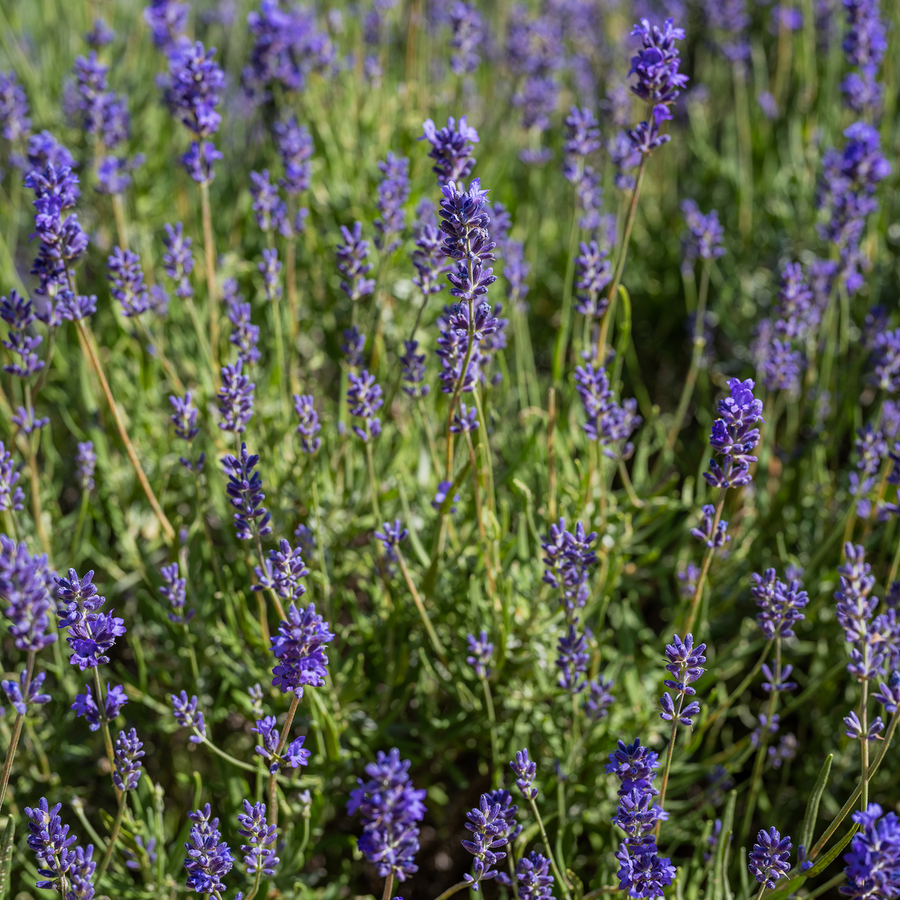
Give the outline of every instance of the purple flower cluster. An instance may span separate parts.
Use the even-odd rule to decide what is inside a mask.
[[[837,621],[844,630],[846,641],[851,644],[850,659],[847,668],[851,675],[860,682],[872,680],[881,674],[888,663],[895,669],[900,663],[900,622],[894,609],[874,616],[879,601],[878,597],[872,595],[876,579],[871,573],[871,565],[865,562],[865,551],[862,545],[854,545],[848,542],[844,548],[846,563],[838,568],[839,588],[835,593]]]
[[[161,567],[160,574],[164,582],[163,586],[159,588],[159,592],[169,603],[172,609],[168,614],[169,620],[176,624],[187,624],[194,616],[196,610],[190,610],[185,616],[184,611],[186,603],[186,579],[179,577],[179,566],[176,561],[169,565]]]
[[[599,246],[596,240],[592,240],[588,243],[582,242],[580,246],[580,253],[575,259],[575,269],[576,311],[590,319],[598,320],[602,318],[608,306],[608,300],[602,293],[612,279],[612,273],[608,250]]]
[[[112,284],[111,295],[120,303],[124,317],[139,316],[150,308],[150,298],[145,285],[139,257],[133,252],[116,247],[108,258],[107,265],[107,278]]]
[[[246,444],[242,442],[240,458],[229,454],[222,460],[223,467],[228,476],[228,484],[226,488],[230,504],[237,510],[233,516],[238,538],[242,540],[252,539],[254,535],[263,536],[271,533],[272,529],[270,523],[271,517],[262,503],[265,498],[262,488],[262,477],[254,469],[259,460],[259,456],[247,452]]]
[[[588,579],[590,569],[596,562],[596,554],[591,547],[597,537],[597,532],[586,533],[581,521],[576,523],[574,533],[566,530],[566,521],[562,517],[558,523],[551,523],[548,536],[541,543],[545,568],[542,580],[558,591],[560,603],[564,608],[568,619],[572,618],[576,609],[584,606],[590,594]]]
[[[626,834],[616,854],[620,867],[618,874],[621,890],[627,891],[630,897],[651,899],[663,896],[664,888],[674,882],[676,871],[669,858],[659,857],[655,837],[656,823],[669,817],[652,799],[659,793],[653,785],[654,775],[659,766],[658,754],[641,745],[640,738],[630,745],[618,740],[618,749],[609,755],[606,772],[617,776],[620,781],[618,810],[613,820]]]
[[[349,384],[347,395],[347,405],[352,416],[362,419],[361,425],[354,425],[353,430],[362,441],[367,443],[381,434],[381,421],[376,414],[383,404],[383,390],[375,381],[375,377],[364,369],[357,375],[352,372],[348,374]]]
[[[275,854],[273,847],[277,839],[277,826],[267,824],[266,813],[266,805],[261,802],[252,804],[244,798],[243,803],[244,813],[239,813],[237,817],[239,826],[238,834],[249,843],[242,844],[240,849],[244,854],[243,861],[247,875],[254,876],[258,873],[267,876],[273,876],[280,859]]]
[[[100,728],[101,718],[109,723],[118,717],[122,708],[128,701],[123,686],[107,684],[106,693],[102,703],[103,711],[103,716],[93,696],[91,685],[85,685],[85,693],[77,695],[75,701],[71,707],[78,717],[84,717],[91,731],[96,731]]]
[[[3,365],[3,371],[22,379],[28,378],[42,370],[46,364],[38,356],[36,351],[42,342],[42,336],[28,334],[29,326],[35,321],[36,315],[32,302],[19,295],[15,290],[11,290],[9,297],[0,297],[0,317],[8,327],[6,338],[0,342],[19,361]]]
[[[36,653],[55,642],[57,636],[50,631],[49,612],[52,602],[50,593],[53,583],[52,576],[47,567],[46,555],[32,556],[28,551],[25,542],[16,542],[0,533],[0,595],[7,603],[4,613],[10,623],[9,633],[16,648],[22,652]]]
[[[299,600],[308,590],[301,580],[309,573],[302,559],[300,548],[293,549],[287,540],[281,539],[278,550],[270,550],[263,568],[255,567],[255,572],[260,581],[259,585],[254,585],[253,590],[271,589],[283,600],[293,602]]]
[[[483,629],[478,638],[471,634],[467,635],[467,642],[469,655],[466,659],[467,664],[473,669],[479,678],[489,678],[491,673],[489,666],[493,656],[494,645],[489,641],[487,632]]]
[[[80,319],[92,314],[96,306],[96,297],[73,295],[69,275],[71,268],[84,254],[88,245],[88,237],[81,228],[77,214],[62,215],[74,206],[80,194],[78,178],[69,166],[49,162],[41,168],[35,168],[25,177],[25,186],[33,190],[35,197],[35,234],[40,240],[38,254],[33,263],[31,273],[39,277],[40,284],[34,293],[42,300],[37,309],[37,316],[51,327],[59,325],[62,319]]]
[[[354,303],[363,297],[372,294],[375,288],[375,280],[364,277],[372,270],[372,264],[367,263],[369,242],[362,239],[362,224],[358,220],[354,225],[352,231],[345,226],[341,226],[341,231],[344,241],[336,247],[337,268],[342,277],[340,284],[341,289]]]
[[[402,205],[407,201],[410,192],[409,171],[409,160],[405,157],[398,157],[389,151],[385,160],[377,164],[383,176],[377,190],[377,205],[380,215],[374,222],[376,233],[375,243],[378,249],[390,254],[400,245],[405,225],[405,215]]]
[[[576,367],[575,374],[576,387],[587,420],[582,427],[589,439],[598,442],[607,457],[616,460],[626,460],[632,455],[634,448],[629,439],[634,430],[641,424],[642,418],[637,413],[637,401],[633,398],[625,399],[621,405],[614,399],[605,367],[601,366],[595,368],[590,362],[582,366]]]
[[[280,622],[277,634],[271,637],[272,652],[278,661],[273,670],[273,685],[280,688],[283,693],[292,692],[300,699],[305,685],[324,686],[327,673],[328,658],[324,646],[335,638],[321,616],[316,613],[314,604],[310,604],[306,609],[298,608],[291,602],[287,614],[287,620]]]
[[[879,204],[874,195],[879,183],[891,173],[891,164],[881,155],[879,131],[862,122],[856,122],[844,131],[847,142],[842,152],[832,148],[823,156],[823,171],[817,202],[827,219],[818,228],[821,238],[834,245],[840,253],[841,275],[850,293],[854,293],[864,283],[858,267],[869,263],[859,248],[867,218],[878,209]]]
[[[497,878],[501,875],[494,866],[508,854],[497,848],[508,846],[521,832],[522,828],[516,824],[517,805],[512,803],[512,796],[508,790],[500,789],[481,794],[478,806],[467,813],[465,828],[472,833],[472,839],[463,839],[462,846],[474,856],[473,875],[465,872],[464,879],[476,893],[481,882]]]
[[[244,433],[253,413],[255,383],[250,382],[249,377],[242,373],[243,360],[239,358],[235,364],[222,367],[221,371],[222,383],[218,393],[218,407],[223,419],[219,424],[220,429],[238,434]]]
[[[261,355],[257,346],[260,332],[259,327],[252,324],[251,317],[251,305],[244,301],[243,295],[238,294],[237,282],[230,278],[223,282],[223,299],[225,303],[229,320],[233,326],[228,341],[238,349],[238,360],[249,366],[259,361]]]
[[[419,822],[423,819],[426,809],[423,803],[427,791],[413,788],[408,773],[410,762],[401,760],[399,750],[393,748],[388,755],[378,750],[376,762],[367,764],[365,768],[368,780],[357,779],[359,787],[352,791],[346,807],[349,816],[360,810],[364,831],[358,842],[359,849],[375,867],[382,878],[392,873],[400,883],[419,869],[413,860],[419,848]]]
[[[311,455],[317,452],[321,444],[321,439],[318,435],[321,430],[321,426],[314,405],[314,399],[312,395],[294,395],[294,405],[299,421],[297,432],[301,437],[301,446],[304,452]]]
[[[847,883],[840,892],[856,900],[891,900],[897,896],[900,883],[900,821],[894,812],[884,813],[882,807],[875,803],[870,803],[865,811],[855,811],[851,817],[860,828],[853,837],[848,851],[844,856]]]
[[[637,83],[631,86],[632,91],[650,105],[650,122],[643,121],[627,133],[635,150],[645,155],[670,140],[671,136],[658,133],[660,125],[673,117],[669,108],[688,81],[688,76],[679,73],[680,57],[674,41],[685,39],[684,29],[675,27],[673,18],[667,18],[662,28],[644,19],[633,27],[631,35],[640,39],[642,47],[633,58],[629,75],[637,75]]]
[[[886,29],[881,19],[879,0],[844,0],[847,28],[842,46],[848,62],[857,69],[848,74],[842,83],[841,88],[847,106],[858,114],[877,116],[880,111],[884,86],[875,79],[887,48]]]
[[[72,649],[71,664],[77,666],[81,672],[110,661],[107,654],[114,645],[116,638],[125,634],[124,620],[109,613],[97,612],[105,602],[105,598],[99,595],[96,587],[92,582],[94,572],[90,571],[80,580],[76,571],[70,568],[66,577],[56,577],[55,581],[58,586],[57,595],[61,602],[58,606],[59,628],[69,628],[67,640]]]
[[[168,76],[160,78],[164,91],[164,100],[174,118],[188,128],[194,136],[190,149],[181,160],[187,172],[195,181],[208,183],[213,177],[212,166],[215,160],[221,158],[221,154],[208,139],[219,130],[222,116],[216,110],[225,82],[224,73],[214,60],[215,48],[206,49],[199,40],[192,45],[186,41],[171,48],[168,59]]]
[[[176,721],[184,727],[188,727],[197,732],[189,737],[190,742],[195,743],[202,742],[206,734],[203,712],[198,709],[198,698],[194,696],[188,697],[183,689],[179,695],[171,695],[170,700]]]
[[[676,633],[673,637],[673,643],[666,646],[667,670],[673,677],[664,681],[665,686],[676,692],[675,700],[667,691],[661,699],[661,719],[668,721],[675,721],[690,728],[693,724],[693,717],[699,714],[700,709],[698,701],[691,701],[685,706],[685,697],[694,697],[697,691],[690,685],[701,677],[705,670],[701,664],[707,660],[703,653],[707,644],[700,644],[694,648],[693,635],[688,633],[683,640]]]
[[[22,511],[25,497],[24,492],[17,484],[21,477],[18,468],[13,461],[12,452],[6,450],[4,443],[0,440],[0,511]]]
[[[277,752],[280,739],[280,735],[275,716],[266,716],[258,721],[252,731],[260,736],[263,744],[255,746],[255,752],[267,762],[270,774],[275,774],[284,766],[295,768],[308,765],[308,760],[311,755],[310,751],[303,748],[304,736],[299,737],[286,746],[281,753]]]
[[[271,183],[269,169],[264,169],[261,173],[253,171],[249,174],[251,181],[250,190],[252,201],[252,207],[258,227],[266,234],[274,230],[286,236],[290,236],[289,224],[287,220],[287,208],[285,202],[280,199],[278,191],[278,186]]]
[[[791,839],[787,835],[783,838],[775,828],[771,827],[768,831],[760,830],[753,848],[749,855],[748,869],[758,882],[770,889],[774,889],[776,882],[790,871],[790,861]]]
[[[115,768],[113,775],[113,781],[120,791],[127,791],[136,789],[140,780],[141,770],[141,759],[145,754],[143,750],[143,744],[138,738],[136,730],[133,728],[127,733],[121,730],[115,742],[114,754]]]
[[[301,90],[312,72],[325,72],[333,65],[335,53],[327,34],[317,27],[315,16],[311,11],[299,6],[283,6],[276,0],[261,0],[258,11],[248,13],[247,22],[254,41],[248,65],[242,72],[242,84],[246,92],[258,102],[268,101],[271,97],[271,87],[276,84],[289,91]]]
[[[723,244],[724,232],[715,209],[706,214],[702,213],[694,199],[685,199],[680,206],[685,219],[686,229],[682,236],[682,249],[685,264],[691,267],[697,259],[707,262],[721,257],[726,252]]]
[[[192,239],[184,234],[182,222],[178,222],[174,227],[170,224],[165,225],[166,236],[162,239],[167,251],[163,254],[163,266],[167,276],[177,283],[175,295],[183,299],[192,298],[193,292],[189,277],[193,269],[194,261],[191,249]]]
[[[761,611],[757,616],[757,622],[764,637],[769,639],[794,637],[793,626],[804,618],[802,611],[809,602],[808,595],[799,580],[793,579],[788,583],[777,580],[775,568],[769,568],[761,575],[753,573],[751,577],[754,583],[751,593]],[[786,666],[785,677],[789,674]]]
[[[710,444],[713,450],[722,457],[721,462],[713,458],[709,461],[710,471],[703,476],[711,486],[723,489],[745,485],[751,482],[750,465],[757,459],[749,453],[759,443],[760,433],[756,425],[762,421],[762,401],[753,397],[754,380],[750,379],[743,381],[733,377],[728,383],[730,396],[720,401],[717,408],[720,417],[714,421],[711,431]]]
[[[226,890],[221,879],[233,868],[233,859],[230,848],[221,838],[218,818],[211,818],[211,809],[208,802],[202,810],[195,810],[188,813],[188,818],[192,823],[188,840],[184,844],[187,855],[184,865],[188,875],[186,883],[189,888],[200,894],[211,894]]]
[[[436,162],[432,169],[441,187],[460,182],[471,173],[476,161],[472,156],[472,144],[479,142],[478,132],[468,125],[465,116],[461,117],[457,126],[456,120],[451,116],[446,127],[438,129],[430,118],[423,123],[424,134],[418,140],[427,140],[432,146],[429,156]]]
[[[65,896],[87,900],[93,897],[94,890],[92,881],[96,865],[92,860],[94,845],[71,847],[77,840],[74,835],[69,835],[69,825],[62,825],[59,815],[60,803],[51,808],[45,798],[41,798],[37,808],[24,808],[28,821],[28,846],[37,858],[39,879],[36,883],[37,888],[61,891],[65,885],[68,889]]]
[[[449,11],[452,34],[450,45],[452,49],[450,65],[453,72],[459,76],[472,74],[480,64],[479,48],[485,38],[484,27],[481,14],[475,6],[462,0],[454,0]]]
[[[150,28],[155,46],[167,54],[182,41],[186,40],[183,36],[187,28],[190,6],[186,3],[181,3],[176,0],[151,0],[150,4],[144,8],[143,16],[145,21]]]
[[[13,145],[29,135],[31,124],[29,116],[29,104],[24,90],[18,82],[15,72],[0,72],[0,134]]]

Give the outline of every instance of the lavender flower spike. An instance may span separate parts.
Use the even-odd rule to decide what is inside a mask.
[[[722,457],[721,462],[710,458],[710,471],[703,476],[711,486],[722,488],[736,487],[748,484],[752,480],[749,470],[751,465],[757,458],[749,453],[759,443],[760,433],[756,426],[762,422],[762,401],[753,397],[754,380],[750,379],[743,381],[733,377],[728,383],[731,395],[718,403],[719,418],[714,421],[711,431],[710,441],[713,451]]]
[[[475,164],[475,160],[472,156],[472,144],[479,141],[478,132],[473,128],[469,127],[465,116],[461,117],[457,126],[456,120],[451,116],[446,127],[438,129],[430,118],[423,123],[424,134],[418,140],[427,140],[432,146],[429,156],[436,162],[432,169],[437,176],[438,184],[442,187],[452,182],[459,182],[470,174]]]
[[[782,837],[773,826],[768,832],[764,830],[759,831],[756,842],[749,856],[748,868],[757,881],[765,884],[767,888],[774,889],[777,881],[788,873],[790,869],[789,857],[792,844],[790,837]]]

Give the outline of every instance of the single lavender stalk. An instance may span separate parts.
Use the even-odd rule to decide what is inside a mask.
[[[685,38],[685,30],[675,27],[673,18],[667,18],[663,27],[653,26],[644,18],[630,33],[641,38],[642,48],[633,58],[630,73],[638,76],[637,83],[630,88],[639,97],[647,102],[650,121],[640,123],[628,133],[633,149],[642,155],[629,206],[625,227],[607,297],[608,306],[600,327],[594,360],[596,365],[602,365],[606,357],[606,339],[613,316],[619,284],[623,273],[648,156],[651,152],[670,140],[670,135],[659,133],[659,125],[673,117],[669,108],[689,79],[678,71],[680,63],[679,54],[674,42]]]
[[[691,363],[674,420],[667,435],[664,454],[671,454],[683,424],[692,395],[705,346],[705,328],[706,310],[709,282],[709,266],[711,261],[722,256],[725,251],[722,245],[723,235],[717,212],[713,210],[707,215],[703,215],[693,200],[685,200],[682,205],[688,229],[682,239],[685,266],[690,266],[691,278],[695,259],[699,258],[702,262],[700,283],[695,312]]]
[[[471,634],[467,635],[467,642],[470,655],[466,658],[466,662],[473,668],[482,686],[489,723],[491,740],[493,769],[495,784],[499,786],[501,782],[501,771],[496,716],[489,681],[491,673],[490,664],[494,647],[488,640],[487,632],[482,630],[478,639]]]
[[[405,557],[400,548],[400,544],[408,535],[408,529],[404,528],[399,519],[392,524],[388,522],[383,523],[381,532],[375,531],[375,537],[381,542],[385,557],[389,560],[396,559],[401,569],[403,576],[432,645],[441,661],[447,667],[448,661],[443,647],[412,579]]]

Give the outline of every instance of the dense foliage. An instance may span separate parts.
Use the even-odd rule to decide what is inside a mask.
[[[0,595],[4,602],[0,897],[347,897],[445,898],[458,891],[531,900],[622,895],[717,900],[837,895],[886,900],[900,897],[900,830],[894,733],[900,718],[900,436],[896,184],[898,64],[895,0],[805,0],[795,7],[730,0],[546,0],[528,3],[398,0],[341,3],[11,0],[0,6],[0,306],[4,374],[0,380]]]

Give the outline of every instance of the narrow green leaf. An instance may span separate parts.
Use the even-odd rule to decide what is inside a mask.
[[[7,823],[0,841],[0,900],[4,900],[8,893],[11,880],[10,876],[13,852],[13,844],[15,828],[14,818],[11,814],[7,819]]]
[[[844,849],[850,841],[857,830],[855,823],[852,828],[848,831],[836,845],[818,860],[812,868],[807,873],[807,877],[813,877],[823,872],[837,857]]]
[[[724,900],[724,880],[723,876],[726,856],[726,847],[732,836],[737,793],[734,789],[729,793],[724,814],[722,818],[722,825],[717,846],[713,874],[713,880],[710,895],[710,900]]]
[[[829,754],[822,767],[809,799],[805,813],[803,826],[800,838],[800,843],[804,848],[809,849],[814,836],[816,822],[820,801],[828,782],[834,754]]]

